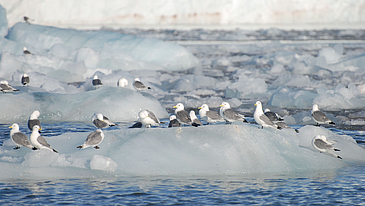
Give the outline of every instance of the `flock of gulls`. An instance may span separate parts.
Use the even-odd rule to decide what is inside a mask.
[[[192,126],[197,127],[203,125],[202,121],[206,122],[207,125],[225,121],[227,125],[236,122],[247,122],[244,115],[240,114],[231,108],[229,102],[222,102],[219,112],[210,110],[208,105],[204,104],[198,107],[200,120],[192,109],[189,113],[185,110],[183,103],[179,103],[173,107],[175,110],[175,114],[170,116],[170,121],[168,127],[173,127]],[[14,149],[18,149],[23,146],[34,150],[41,149],[46,149],[59,153],[48,144],[44,137],[41,136],[39,132],[42,128],[39,120],[40,112],[35,110],[30,116],[28,123],[28,128],[32,131],[29,140],[27,136],[19,131],[19,125],[15,123],[10,127],[11,129],[10,133],[11,139],[16,146]],[[89,134],[83,144],[76,147],[80,149],[91,147],[99,150],[99,145],[103,140],[105,136],[102,129],[117,125],[110,121],[107,117],[100,113],[95,113],[92,117],[92,123],[97,129]],[[262,128],[270,128],[277,129],[290,128],[279,115],[267,109],[263,110],[261,101],[255,103],[256,108],[253,116],[255,121]],[[341,151],[332,145],[336,142],[328,139],[322,135],[318,135],[313,138],[312,143],[313,147],[322,153],[327,153],[341,159],[343,159],[334,152]],[[145,109],[138,113],[139,121],[129,128],[149,128],[153,126],[159,127],[162,122],[156,117],[152,111]],[[311,112],[311,116],[318,126],[325,124],[334,124],[319,108],[317,104],[314,104]],[[135,78],[133,84],[134,88],[138,91],[151,89],[151,87],[144,85],[139,78]],[[7,81],[0,81],[0,88],[3,93],[19,91],[9,85]],[[103,84],[96,74],[91,81],[95,89],[100,88]],[[126,87],[129,83],[124,77],[117,81],[117,86],[122,87]],[[21,81],[24,86],[28,85],[30,81],[28,74],[23,74]],[[23,51],[27,51],[25,47]]]

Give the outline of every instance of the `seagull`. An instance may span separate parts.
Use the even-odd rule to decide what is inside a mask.
[[[21,81],[21,83],[25,86],[26,86],[30,83],[30,79],[28,75],[24,73],[22,76]]]
[[[323,112],[319,110],[319,108],[317,104],[314,104],[311,112],[311,115],[313,119],[317,124],[317,126],[320,126],[320,124],[336,124],[333,122],[329,119],[327,117]]]
[[[143,84],[140,80],[139,78],[135,78],[134,81],[133,85],[136,90],[138,91],[147,89],[151,89],[151,87],[148,87]]]
[[[13,148],[14,150],[18,149],[23,146],[24,146],[30,149],[36,150],[38,148],[33,147],[33,146],[29,141],[27,136],[19,131],[19,125],[16,123],[13,124],[13,125],[8,128],[12,128],[10,132],[10,135],[11,139],[16,146],[17,147]]]
[[[279,121],[283,121],[285,120],[281,118],[277,113],[269,111],[271,110],[267,108],[266,108],[264,112],[265,115],[273,122]]]
[[[281,129],[282,128],[278,126],[269,119],[263,112],[262,107],[262,103],[259,101],[257,101],[255,105],[256,107],[255,113],[254,114],[254,118],[257,124],[261,125],[261,128],[265,127],[269,127],[279,129]]]
[[[188,112],[184,110],[184,105],[182,103],[178,103],[177,105],[172,108],[174,108],[176,109],[175,112],[177,118],[181,124],[185,124],[190,125],[197,127],[198,125],[192,122],[192,121]]]
[[[34,19],[30,19],[29,17],[25,16],[24,15],[23,20],[29,25],[30,25],[30,21],[34,21]]]
[[[26,47],[23,47],[23,53],[26,55],[30,54],[33,55],[29,50],[28,51]]]
[[[98,145],[102,142],[104,138],[104,134],[102,130],[100,129],[96,129],[96,130],[92,132],[88,135],[86,140],[85,141],[82,145],[77,147],[77,148],[82,149],[90,147],[94,147],[96,149],[100,149],[100,147]]]
[[[30,142],[38,149],[47,149],[55,152],[58,153],[56,150],[51,147],[44,138],[39,133],[40,127],[37,125],[36,124],[33,128],[30,138]]]
[[[128,85],[128,80],[124,78],[122,78],[118,80],[117,85],[119,87],[127,87]]]
[[[200,126],[203,125],[202,123],[197,117],[195,113],[195,111],[191,110],[189,113],[191,119],[193,123],[194,123]]]
[[[181,123],[176,119],[176,115],[171,115],[170,118],[170,122],[168,126],[169,127],[181,127]]]
[[[223,102],[220,106],[220,115],[225,119],[227,123],[230,122],[240,121],[247,122],[244,117],[245,116],[238,113],[232,109],[231,108],[229,103],[227,102]]]
[[[98,77],[97,75],[94,75],[92,82],[93,85],[95,89],[97,89],[103,85],[101,81]]]
[[[2,91],[4,93],[12,92],[16,91],[20,91],[14,88],[8,84],[8,81],[4,80],[2,81],[0,81],[0,91]]]
[[[92,117],[92,122],[96,128],[102,129],[114,126],[116,126],[116,124],[112,122],[105,116],[100,113],[94,113],[94,115]]]
[[[214,111],[210,111],[208,106],[207,104],[203,104],[202,106],[198,108],[199,110],[199,112],[200,118],[209,124],[209,123],[220,122],[224,121],[224,119],[220,116],[218,112]]]
[[[40,112],[37,110],[35,110],[30,116],[29,120],[28,121],[28,128],[32,131],[34,126],[37,125],[39,126],[39,130],[41,130],[42,129],[40,120],[37,118],[40,116]]]
[[[322,153],[327,153],[332,155],[340,159],[343,159],[334,152],[340,151],[340,150],[333,147],[333,143],[334,144],[337,142],[333,140],[327,140],[327,138],[323,135],[317,135],[312,139],[312,143],[313,147]]]
[[[160,122],[158,118],[154,115],[154,113],[148,110],[143,110],[138,113],[138,114],[141,124],[142,122],[142,127],[150,128],[152,126],[159,126]]]

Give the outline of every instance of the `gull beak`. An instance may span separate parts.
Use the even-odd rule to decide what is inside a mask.
[[[202,109],[202,107],[198,107],[198,109]]]
[[[220,107],[223,107],[223,105],[220,105]]]
[[[175,108],[177,108],[177,106],[172,107]]]
[[[9,126],[9,128],[12,128],[12,126]]]
[[[39,132],[40,131],[43,129],[39,128]]]
[[[256,102],[254,105],[257,106]]]

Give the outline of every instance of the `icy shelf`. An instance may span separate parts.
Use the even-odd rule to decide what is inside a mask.
[[[255,125],[241,123],[234,125],[213,125],[198,127],[134,129],[121,128],[116,130],[105,130],[105,138],[98,150],[91,148],[79,150],[76,147],[84,142],[88,133],[82,132],[67,133],[57,136],[46,138],[52,147],[58,150],[59,154],[47,150],[33,151],[27,148],[22,148],[14,151],[11,140],[6,140],[0,150],[1,178],[51,178],[84,177],[111,175],[168,175],[203,174],[207,175],[224,174],[278,173],[287,172],[300,172],[337,169],[349,164],[364,163],[365,150],[361,147],[349,136],[335,134],[325,128],[306,126],[300,129],[299,134],[290,129],[277,130],[273,129],[260,129]],[[311,139],[318,134],[324,135],[329,139],[337,141],[335,147],[341,149],[338,153],[343,159],[342,160],[316,150],[311,146]]]

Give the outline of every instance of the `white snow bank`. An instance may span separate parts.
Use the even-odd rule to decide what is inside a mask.
[[[143,0],[134,0],[118,1],[108,0],[104,1],[92,0],[84,0],[65,2],[61,2],[30,0],[11,1],[7,0],[0,0],[0,4],[8,10],[7,16],[9,20],[9,24],[13,25],[17,22],[21,21],[23,16],[27,16],[34,19],[34,23],[62,27],[69,27],[86,26],[90,27],[111,26],[121,26],[166,25],[228,25],[251,24],[276,24],[280,25],[285,24],[348,24],[361,23],[365,20],[365,15],[361,8],[364,8],[364,1],[353,0],[335,1],[331,0],[313,1],[300,0],[296,1],[286,0],[272,1],[268,2],[264,0],[250,1],[251,0],[233,1],[229,1],[213,0],[209,1],[201,0],[183,1],[173,0],[162,0],[147,2]]]
[[[0,38],[4,37],[4,35],[5,37],[8,31],[8,22],[6,16],[6,11],[1,5],[0,8]]]
[[[108,171],[108,175],[158,175],[213,174],[274,173],[337,169],[343,167],[348,163],[364,162],[365,150],[361,147],[349,136],[335,134],[324,128],[309,126],[301,128],[299,134],[290,129],[277,130],[273,129],[260,129],[255,125],[241,123],[236,125],[212,125],[195,128],[191,127],[175,128],[129,129],[109,130],[105,131],[105,138],[98,150],[91,148],[78,150],[76,147],[84,142],[88,134],[84,132],[76,133],[67,133],[57,136],[46,138],[49,143],[60,153],[58,154],[47,151],[34,151],[24,148],[13,150],[13,144],[10,139],[5,141],[0,150],[0,165],[2,169],[0,178],[37,178],[42,177],[46,178],[85,177],[107,175],[97,170]],[[337,153],[343,160],[318,152],[311,145],[311,139],[318,134],[324,134],[328,139],[338,141],[334,146],[342,150]],[[47,161],[41,162],[46,157]]]
[[[96,112],[102,113],[114,122],[129,121],[136,121],[138,118],[138,112],[143,109],[147,109],[153,112],[159,118],[165,118],[169,116],[166,111],[156,99],[147,93],[138,92],[127,88],[115,87],[108,87],[106,86],[99,89],[87,92],[72,94],[62,94],[42,92],[33,92],[30,87],[28,91],[24,91],[16,93],[0,94],[0,100],[5,106],[0,108],[2,123],[25,122],[28,120],[30,114],[35,110],[39,110],[42,115],[38,118],[42,121],[48,121],[52,120],[61,121],[91,121],[91,116]]]

